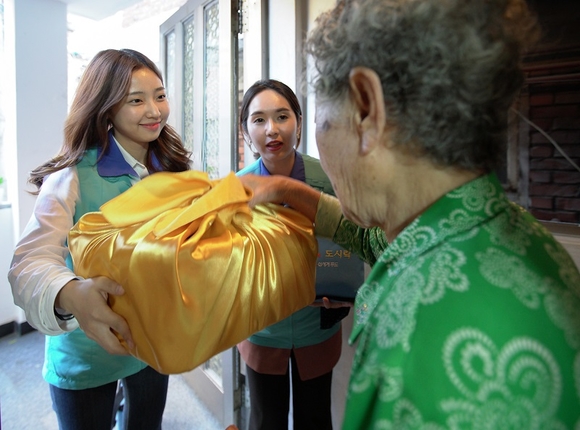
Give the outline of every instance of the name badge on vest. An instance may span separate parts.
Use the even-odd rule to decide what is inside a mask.
[[[364,283],[364,262],[355,254],[345,249],[328,239],[322,238],[318,238],[318,256],[316,264],[316,298],[328,297],[330,300],[354,302],[358,288]]]

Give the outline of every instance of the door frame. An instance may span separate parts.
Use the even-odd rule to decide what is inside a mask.
[[[192,134],[192,142],[185,142],[192,154],[192,167],[197,170],[204,170],[203,157],[205,119],[204,115],[205,87],[205,54],[204,19],[206,8],[218,4],[219,36],[218,66],[219,82],[218,94],[219,118],[219,155],[217,176],[222,177],[236,168],[237,146],[237,128],[234,120],[237,116],[236,90],[238,77],[237,52],[238,22],[238,8],[239,0],[189,0],[160,26],[160,67],[165,78],[171,108],[177,114],[170,116],[170,123],[181,136],[187,121],[193,121]],[[242,429],[243,401],[243,379],[240,375],[240,362],[238,350],[234,347],[218,354],[212,359],[221,365],[221,381],[216,381],[215,375],[208,367],[209,360],[192,371],[181,374],[184,379],[208,409],[224,427],[233,423]],[[184,67],[184,24],[193,18],[194,43],[193,48],[193,86],[194,90],[192,116],[184,119],[184,87],[183,83]],[[167,60],[168,56],[167,37],[173,31],[175,36],[173,62],[170,68]]]

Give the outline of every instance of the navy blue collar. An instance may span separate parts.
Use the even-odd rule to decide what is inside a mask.
[[[113,136],[113,132],[111,129],[108,134],[109,138],[109,144],[107,150],[103,153],[102,147],[97,147],[97,160],[98,158],[97,168],[98,174],[102,177],[113,177],[127,175],[135,177],[139,177],[135,171],[126,161],[117,145],[117,144]],[[153,152],[152,155],[152,163],[156,171],[163,170],[161,164]],[[103,154],[101,159],[101,154]]]
[[[289,176],[294,179],[301,180],[299,181],[306,182],[304,163],[302,155],[297,151],[295,151],[295,160],[291,172]],[[271,174],[266,167],[263,162],[262,158],[260,158],[260,175],[265,176],[270,176]]]

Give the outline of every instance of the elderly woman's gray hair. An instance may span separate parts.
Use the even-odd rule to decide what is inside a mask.
[[[313,56],[317,73],[313,82],[318,101],[337,101],[348,94],[349,73],[356,65],[373,69],[381,78],[389,124],[395,126],[395,142],[400,145],[406,145],[440,165],[489,170],[495,167],[506,137],[508,110],[523,82],[521,60],[529,45],[537,40],[537,25],[524,0],[348,0],[339,2],[335,9],[318,17],[316,29],[310,35],[306,45],[307,52]]]

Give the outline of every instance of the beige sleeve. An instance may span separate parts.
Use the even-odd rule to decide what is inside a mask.
[[[343,216],[340,203],[337,198],[322,192],[317,207],[315,222],[315,235],[331,239],[332,239],[338,228],[341,220]]]

